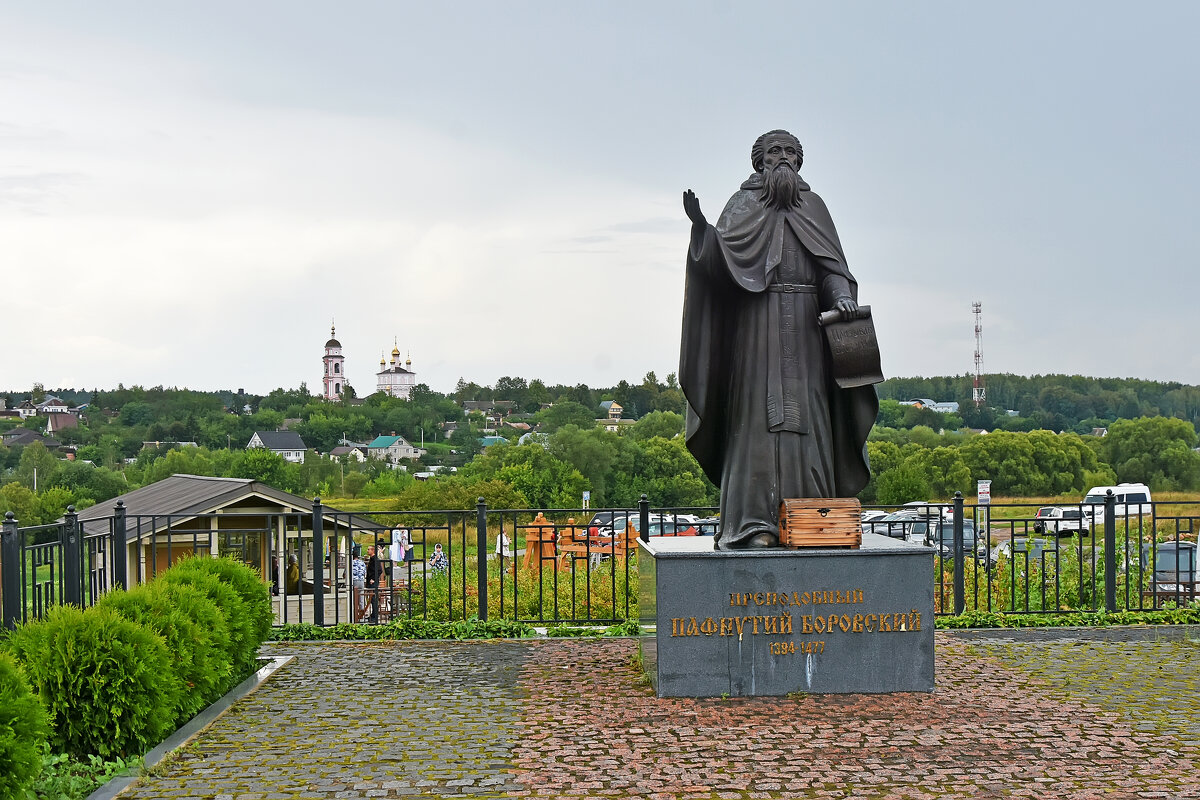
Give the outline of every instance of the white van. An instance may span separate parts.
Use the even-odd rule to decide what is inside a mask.
[[[1150,490],[1147,485],[1138,483],[1123,483],[1118,485],[1092,487],[1082,501],[1085,511],[1090,512],[1094,523],[1103,522],[1104,506],[1108,490],[1114,494],[1116,505],[1115,512],[1118,519],[1127,515],[1150,515],[1152,511]]]

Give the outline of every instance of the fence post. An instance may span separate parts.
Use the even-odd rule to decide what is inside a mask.
[[[964,521],[964,502],[962,493],[959,491],[954,494],[953,517],[953,545],[954,556],[953,597],[954,611],[955,615],[961,615],[965,609],[965,559],[963,551]]]
[[[1112,490],[1107,490],[1104,506],[1105,522],[1104,540],[1105,544],[1104,571],[1105,603],[1105,610],[1109,612],[1117,611],[1116,602],[1116,515],[1115,509],[1116,499]]]
[[[60,532],[62,549],[63,591],[63,603],[82,607],[82,589],[81,570],[82,558],[77,516],[74,505],[69,505],[64,516],[65,522]]]
[[[313,502],[312,520],[313,542],[313,624],[317,626],[324,626],[324,545],[323,522],[323,509],[320,498],[316,497]]]
[[[110,544],[112,576],[110,588],[119,587],[125,589],[129,588],[128,573],[127,518],[127,510],[123,501],[118,500],[115,506]]]
[[[642,541],[648,543],[649,539],[649,503],[647,494],[642,493],[639,502],[639,516],[640,528],[639,535]]]
[[[21,545],[17,519],[12,511],[5,512],[0,535],[0,584],[2,591],[3,625],[6,629],[14,629],[22,618]]]
[[[487,507],[485,499],[481,496],[477,500],[477,562],[478,620],[487,622],[488,616],[487,556],[488,552]]]

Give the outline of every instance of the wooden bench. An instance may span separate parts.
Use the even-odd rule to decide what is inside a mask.
[[[1143,601],[1149,599],[1153,608],[1159,608],[1165,602],[1177,602],[1180,606],[1197,599],[1199,582],[1190,582],[1182,581],[1175,584],[1159,584],[1152,581],[1151,588],[1142,591]]]

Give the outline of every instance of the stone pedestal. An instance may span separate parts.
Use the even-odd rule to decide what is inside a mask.
[[[934,690],[933,549],[874,534],[864,534],[862,548],[747,551],[714,551],[712,537],[659,537],[638,544],[643,665],[659,697],[777,696],[793,693],[878,693]]]

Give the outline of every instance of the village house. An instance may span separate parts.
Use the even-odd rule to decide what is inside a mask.
[[[388,435],[381,435],[368,444],[368,455],[373,458],[385,460],[392,466],[397,466],[403,460],[414,460],[425,454],[425,451],[414,447],[402,437],[393,432]]]
[[[292,431],[255,431],[245,449],[263,448],[280,455],[286,460],[293,463],[304,463],[305,453],[307,448],[299,434]]]
[[[341,444],[331,450],[329,454],[331,457],[340,458],[345,456],[359,463],[364,463],[368,457],[368,446],[360,444]]]

